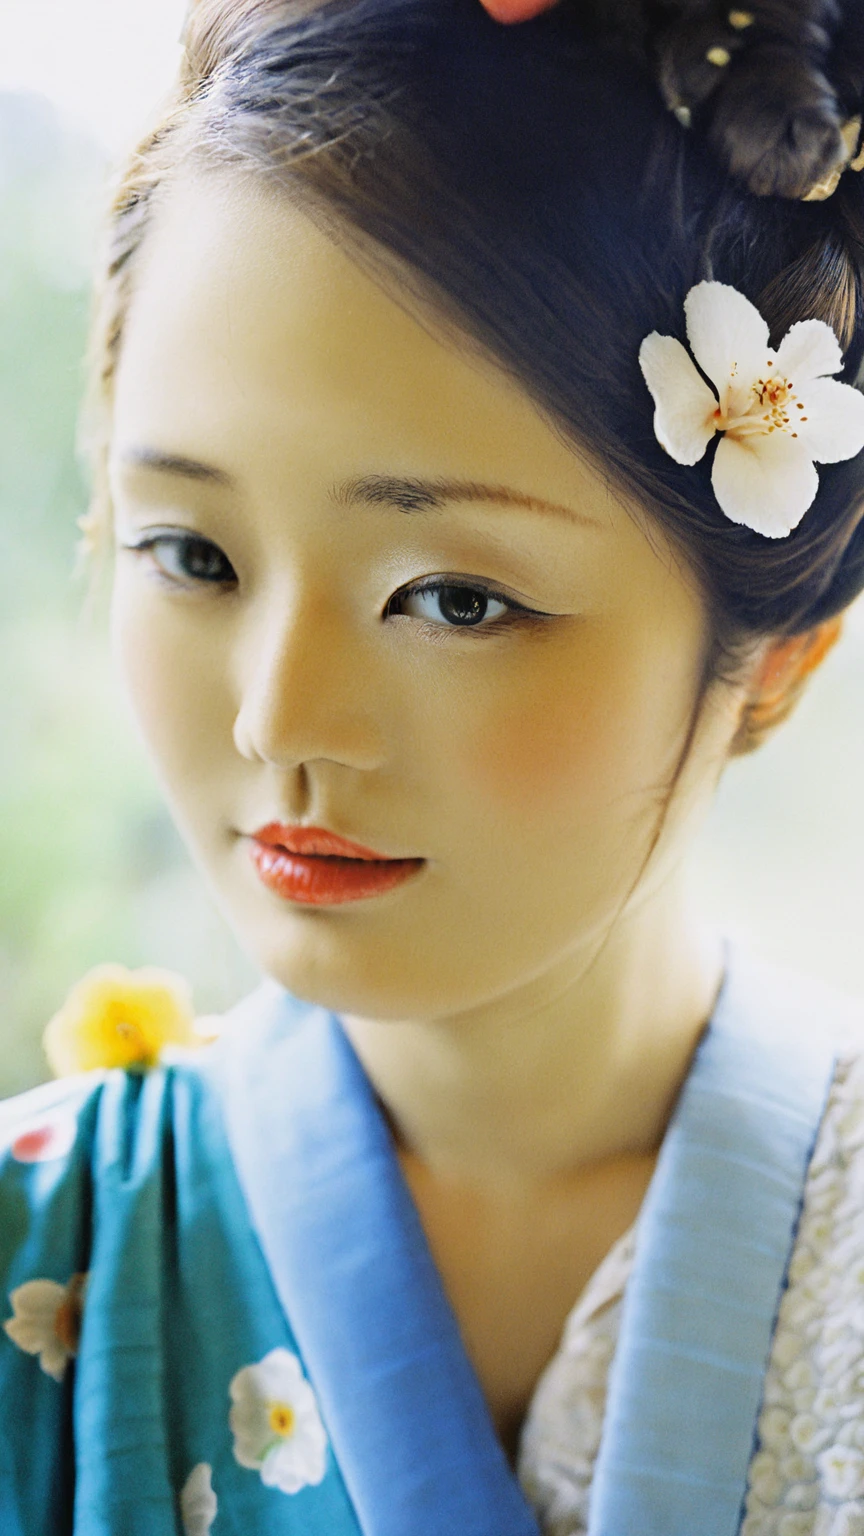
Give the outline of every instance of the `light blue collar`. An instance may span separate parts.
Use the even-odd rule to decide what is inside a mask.
[[[337,1018],[267,983],[230,1014],[226,1042],[212,1054],[231,1148],[254,1228],[324,1412],[336,1455],[365,1536],[538,1536],[538,1526],[505,1460],[372,1089]],[[832,997],[746,965],[736,954],[673,1117],[641,1215],[636,1261],[628,1284],[592,1498],[589,1536],[736,1536],[770,1344],[798,1218],[806,1170],[833,1071]]]
[[[398,1163],[383,1114],[337,1017],[294,1000],[268,983],[230,1015],[230,1037],[218,1070],[228,1137],[252,1221],[325,1418],[340,1469],[365,1536],[539,1536],[536,1521],[504,1456]]]
[[[738,1531],[771,1340],[799,1216],[806,1172],[834,1069],[832,1025],[838,1004],[833,994],[777,973],[748,966],[735,954],[711,1026],[701,1044],[674,1114],[640,1218],[635,1264],[627,1286],[601,1445],[593,1482],[589,1536],[734,1536]]]

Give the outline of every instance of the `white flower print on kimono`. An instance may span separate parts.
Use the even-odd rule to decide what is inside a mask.
[[[240,1465],[258,1471],[264,1483],[287,1494],[295,1493],[305,1486],[318,1484],[323,1480],[326,1469],[327,1437],[312,1388],[304,1378],[299,1358],[283,1346],[272,1350],[256,1364],[244,1367],[234,1375],[229,1387],[232,1404],[228,1420],[234,1437],[234,1455]]]
[[[830,1497],[843,1500],[854,1499],[864,1492],[864,1455],[856,1448],[841,1444],[836,1444],[816,1458],[826,1494]]]
[[[209,1463],[201,1462],[192,1469],[180,1494],[180,1504],[184,1536],[209,1536],[212,1525],[218,1511],[218,1501],[212,1486],[212,1468]]]
[[[845,1503],[839,1508],[834,1509],[824,1508],[818,1514],[812,1530],[812,1536],[864,1536],[864,1503],[855,1501]]]
[[[84,1273],[75,1273],[65,1286],[49,1279],[34,1279],[15,1288],[9,1295],[14,1315],[3,1324],[4,1330],[12,1341],[25,1352],[38,1355],[41,1368],[56,1381],[62,1380],[69,1359],[77,1353],[84,1298],[88,1276]]]

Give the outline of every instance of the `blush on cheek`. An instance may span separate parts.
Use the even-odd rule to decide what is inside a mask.
[[[644,636],[630,634],[625,625],[603,626],[584,644],[575,666],[572,656],[550,658],[546,665],[511,681],[506,692],[473,708],[474,731],[460,734],[459,771],[478,797],[529,819],[560,809],[568,824],[576,813],[580,823],[616,804],[628,822],[648,805],[655,805],[675,767],[690,696],[690,681],[679,660],[662,652]]]
[[[532,817],[559,804],[572,812],[575,796],[587,810],[609,801],[610,783],[616,783],[621,777],[620,725],[606,697],[584,688],[574,688],[569,697],[562,692],[546,693],[538,689],[530,696],[511,699],[507,707],[489,714],[459,753],[459,767],[466,783],[474,786],[478,795],[506,809]]]

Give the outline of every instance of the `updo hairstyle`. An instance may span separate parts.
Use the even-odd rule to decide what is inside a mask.
[[[684,339],[682,302],[691,285],[710,278],[739,288],[765,315],[774,347],[795,321],[817,316],[834,328],[845,354],[844,382],[856,383],[864,354],[864,176],[849,170],[824,202],[758,194],[733,168],[722,95],[704,94],[689,130],[670,109],[656,78],[657,52],[596,24],[583,0],[566,0],[531,22],[503,27],[470,0],[199,0],[187,20],[182,68],[162,115],[134,152],[114,191],[94,309],[88,401],[81,442],[92,463],[93,503],[85,523],[91,540],[111,523],[107,478],[112,386],[140,250],[164,189],[180,165],[242,168],[282,189],[404,298],[436,316],[514,377],[568,443],[583,454],[663,531],[701,583],[713,635],[704,681],[730,674],[760,638],[802,636],[840,613],[864,586],[864,457],[820,467],[817,498],[789,537],[771,540],[727,520],[717,504],[710,481],[711,452],[695,467],[679,466],[660,448],[653,430],[653,404],[637,363],[640,342],[652,329]],[[748,750],[788,707],[786,699],[773,716],[745,717],[734,750]],[[795,184],[794,149],[773,130],[758,163],[780,154],[785,185]],[[730,62],[746,70],[752,92],[759,91],[757,36],[752,57]],[[671,34],[666,32],[661,60],[669,95]],[[812,170],[814,145],[803,135],[800,150]]]

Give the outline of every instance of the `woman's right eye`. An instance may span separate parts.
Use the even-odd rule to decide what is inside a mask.
[[[148,536],[138,542],[120,546],[137,554],[147,554],[158,572],[161,578],[174,585],[206,584],[224,586],[235,583],[237,578],[231,564],[215,544],[198,535],[161,533]]]

